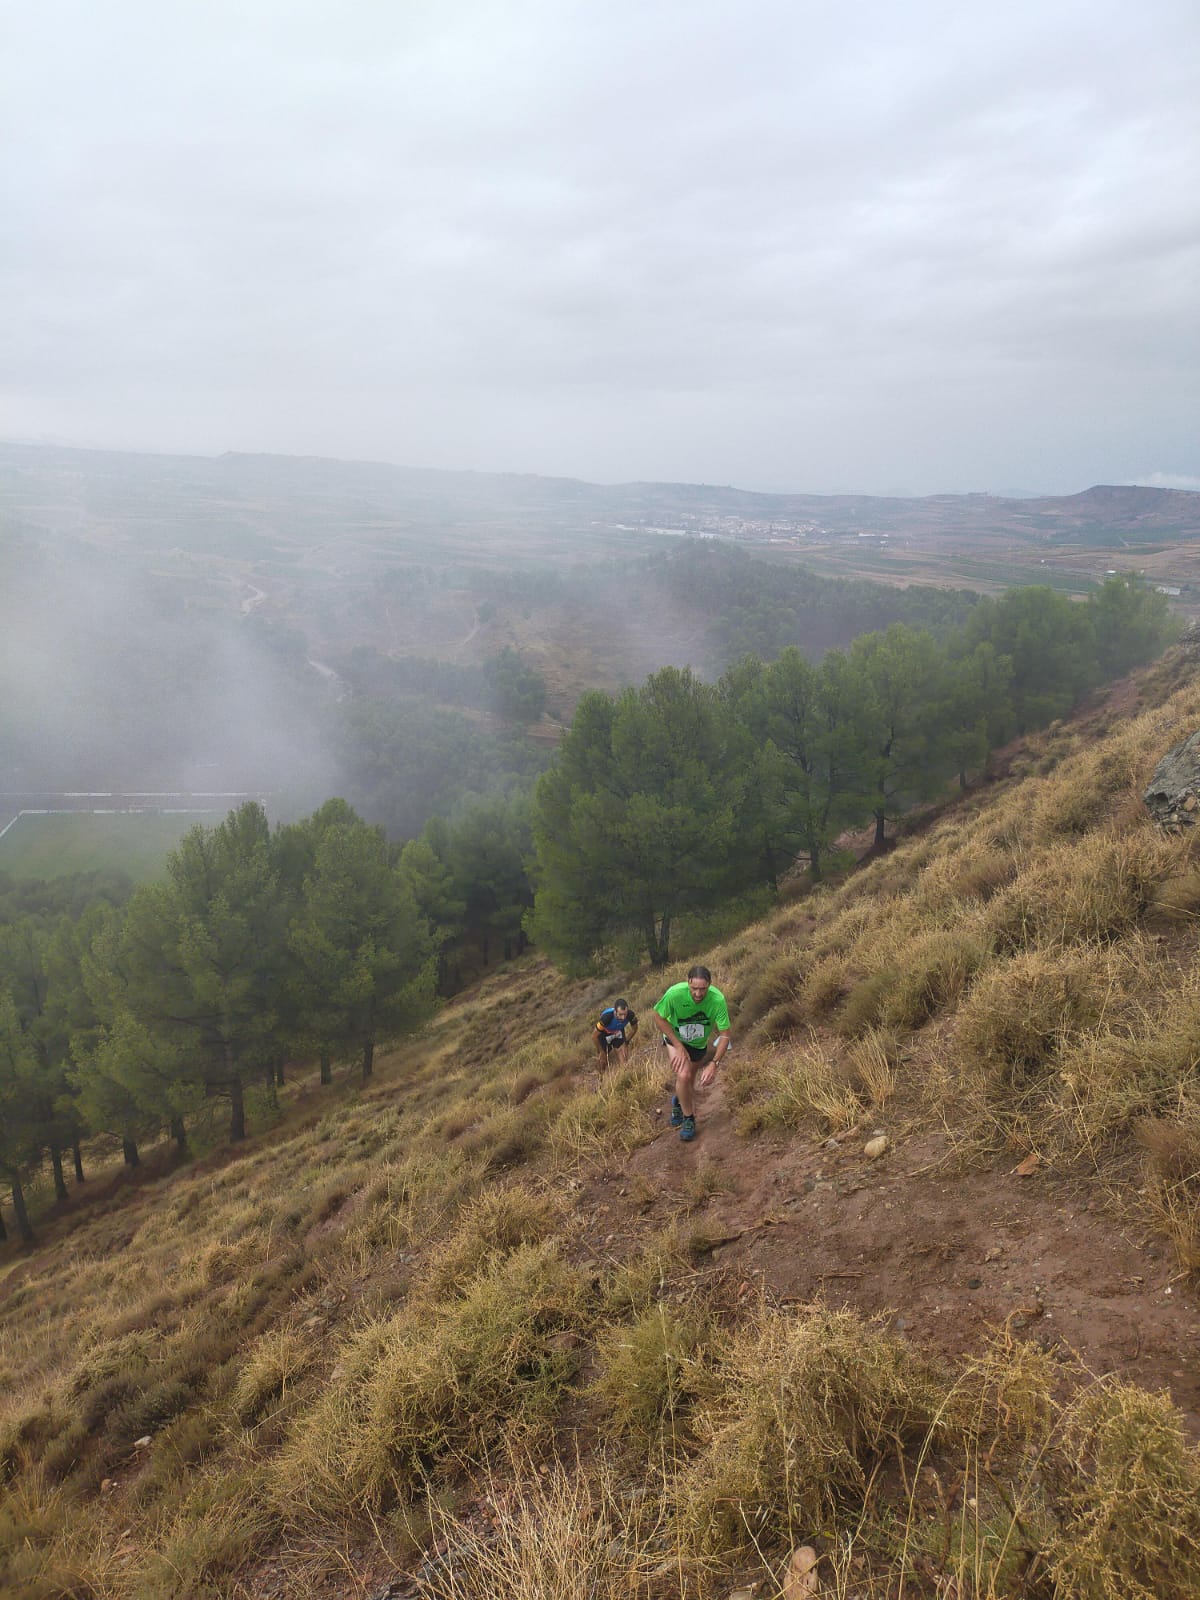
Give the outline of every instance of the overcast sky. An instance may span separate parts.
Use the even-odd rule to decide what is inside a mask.
[[[668,478],[802,492],[1075,491],[1097,481],[1200,485],[1200,14],[1193,0],[1008,0],[1002,7],[951,0],[351,0],[7,0],[0,9],[0,117],[4,194],[0,215],[0,436],[157,451],[266,450],[614,480]]]

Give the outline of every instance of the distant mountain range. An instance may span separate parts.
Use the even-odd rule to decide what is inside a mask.
[[[757,525],[762,533],[806,527],[833,534],[861,532],[926,538],[997,536],[1029,543],[1103,545],[1200,539],[1200,492],[1136,486],[1096,486],[1071,496],[1015,498],[976,494],[908,498],[852,495],[767,494],[725,486],[653,482],[600,485],[567,478],[418,469],[371,462],[230,452],[217,457],[126,453],[0,442],[0,512],[51,527],[61,517],[77,531],[81,519],[170,518],[173,512],[227,514],[240,505],[268,500],[306,509],[306,516],[371,513],[416,524],[444,520],[562,527],[605,524],[700,533],[738,533],[737,523]]]

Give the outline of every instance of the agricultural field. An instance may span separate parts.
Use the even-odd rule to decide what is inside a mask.
[[[137,883],[158,875],[169,852],[197,821],[210,825],[219,818],[219,813],[93,813],[80,811],[50,815],[20,814],[0,837],[0,872],[16,879],[50,879],[86,872],[123,873]]]

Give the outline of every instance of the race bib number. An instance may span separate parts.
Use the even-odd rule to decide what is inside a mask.
[[[681,1042],[686,1043],[697,1044],[704,1038],[706,1027],[703,1022],[694,1021],[680,1024],[677,1031]]]

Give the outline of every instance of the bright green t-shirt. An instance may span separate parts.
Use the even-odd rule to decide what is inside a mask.
[[[666,991],[655,1007],[656,1012],[671,1025],[681,1042],[695,1049],[706,1047],[712,1034],[728,1031],[730,1024],[728,1010],[724,995],[711,984],[699,1006],[693,999],[687,981],[675,984]]]

